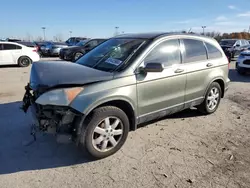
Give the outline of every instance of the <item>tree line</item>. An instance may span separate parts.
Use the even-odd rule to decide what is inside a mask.
[[[222,39],[243,39],[250,40],[250,33],[245,31],[243,32],[238,32],[226,33],[222,33],[213,31],[211,32],[206,32],[205,35],[209,37],[215,38],[218,42],[219,41]],[[183,33],[187,33],[186,31],[182,31]],[[196,33],[193,32],[189,32],[194,34]],[[202,33],[198,33],[202,35],[204,34]]]

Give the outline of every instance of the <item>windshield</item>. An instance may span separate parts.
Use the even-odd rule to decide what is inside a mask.
[[[233,46],[235,44],[236,40],[223,40],[219,43],[222,45],[226,45]]]
[[[83,46],[90,40],[83,40],[79,42],[75,45],[78,46]]]
[[[146,41],[145,39],[129,39],[121,38],[123,39],[116,38],[118,39],[114,38],[106,41],[95,48],[85,55],[80,58],[76,63],[89,67],[104,71],[112,72],[113,71],[118,67],[120,66],[136,52]]]

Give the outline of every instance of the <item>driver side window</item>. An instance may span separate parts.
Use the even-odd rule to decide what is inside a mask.
[[[175,39],[171,40],[165,41],[156,46],[147,56],[144,60],[144,65],[146,65],[148,63],[162,63],[164,67],[173,65],[174,64],[180,64],[181,62],[181,54],[179,41],[178,39]]]

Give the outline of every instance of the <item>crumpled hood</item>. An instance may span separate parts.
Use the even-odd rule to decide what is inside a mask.
[[[89,83],[101,81],[110,80],[113,78],[113,74],[108,72],[101,71],[84,66],[79,64],[67,62],[65,61],[53,61],[51,62],[37,62],[32,64],[30,79],[30,85],[33,90],[35,90],[39,87],[54,87],[60,85],[72,85],[76,84],[77,85],[81,85]]]

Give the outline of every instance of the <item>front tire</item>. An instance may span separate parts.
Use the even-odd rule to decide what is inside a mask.
[[[29,57],[23,56],[24,57],[20,57],[18,60],[18,65],[21,67],[28,67],[32,62],[32,61]]]
[[[74,55],[74,61],[76,61],[84,54],[80,52],[76,52]]]
[[[83,151],[87,153],[89,158],[96,159],[101,159],[109,156],[115,153],[122,147],[126,140],[128,135],[129,129],[129,121],[127,116],[124,111],[116,107],[112,106],[104,106],[106,107],[101,107],[94,110],[90,117],[86,119],[85,125],[83,127],[80,137],[80,146]]]
[[[210,86],[206,94],[205,99],[202,104],[197,107],[199,111],[206,115],[214,113],[217,109],[220,103],[222,92],[221,88],[218,82],[213,82]]]

